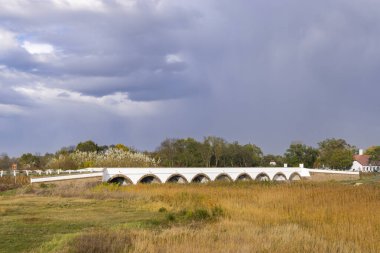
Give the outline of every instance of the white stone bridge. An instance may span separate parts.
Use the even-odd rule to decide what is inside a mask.
[[[204,183],[212,181],[245,181],[249,180],[266,181],[293,181],[311,177],[310,176],[309,170],[301,167],[251,167],[227,168],[216,168],[210,167],[212,168],[105,168],[103,171],[103,182],[115,183],[123,185],[143,183]]]

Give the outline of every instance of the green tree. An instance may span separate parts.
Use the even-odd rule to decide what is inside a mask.
[[[263,158],[263,153],[260,147],[257,146],[253,144],[247,144],[243,146],[244,154],[245,152],[246,158],[242,161],[245,161],[246,166],[253,167],[259,166],[260,165]]]
[[[180,140],[182,144],[183,150],[183,157],[181,160],[183,161],[181,165],[185,167],[198,167],[202,166],[202,153],[201,155],[202,148],[202,144],[192,138],[188,138],[186,139]]]
[[[98,152],[104,152],[109,149],[109,146],[105,145],[101,145],[103,146],[98,146],[97,149]]]
[[[66,146],[68,147],[63,147],[54,154],[57,156],[58,156],[62,154],[63,155],[65,155],[75,152],[76,147],[74,146]]]
[[[0,170],[8,170],[10,168],[11,164],[11,160],[9,156],[5,153],[1,153],[3,154],[0,154]]]
[[[175,154],[176,152],[174,144],[176,141],[176,139],[170,139],[168,138],[164,140],[157,149],[155,153],[156,158],[159,160],[161,165],[165,167],[174,167],[175,158]]]
[[[344,170],[348,169],[352,166],[353,158],[354,153],[356,148],[352,146],[342,139],[338,139],[332,138],[334,139],[327,139],[319,143],[319,153],[320,155],[318,159],[318,164],[323,167],[326,167],[331,169],[335,169]]]
[[[129,148],[123,144],[118,144],[114,145],[114,148],[128,152],[130,151],[130,148]]]
[[[41,161],[40,160],[40,156],[34,155],[30,153],[26,153],[21,156],[18,161],[22,169],[33,169],[40,168]]]
[[[229,143],[222,138],[210,136],[204,138],[203,142],[200,142],[192,138],[180,139],[167,139],[161,143],[153,155],[158,160],[160,160],[160,164],[164,166],[189,167],[209,167],[213,166],[218,167],[224,167],[229,166],[233,167],[238,166],[242,167],[257,166],[261,163],[262,155],[263,155],[261,149],[255,145],[251,144],[241,145],[237,142]]]
[[[272,167],[271,162],[275,162],[277,167],[282,167],[284,163],[284,157],[283,157],[279,155],[267,154],[269,155],[264,155],[262,160],[261,162],[261,166],[266,167],[270,167],[271,165]]]
[[[44,154],[46,155],[40,156],[39,157],[40,162],[39,166],[41,169],[45,169],[47,165],[50,161],[50,160],[54,158],[55,156],[54,154],[46,153]]]
[[[230,166],[231,167],[240,166],[242,158],[241,156],[242,152],[241,147],[238,142],[234,142],[226,145],[226,146],[223,153],[222,158],[221,166],[226,167]]]
[[[89,140],[85,142],[81,142],[76,146],[76,150],[78,151],[85,152],[97,152],[99,149],[98,145],[94,142],[90,140]]]
[[[314,165],[318,157],[318,150],[312,147],[301,144],[291,144],[284,155],[285,159],[285,161],[289,166],[294,167],[298,167],[299,165],[300,164],[304,164],[305,168],[310,168],[314,167]]]
[[[241,145],[237,142],[229,143],[218,137],[210,136],[204,138],[203,142],[199,142],[193,138],[179,139],[167,139],[161,143],[153,155],[160,163],[162,166],[191,167],[209,167],[213,166],[224,167],[228,166],[235,167],[235,166],[246,167],[256,166],[260,165],[263,153],[260,148],[252,144]]]
[[[224,167],[226,166],[237,167],[235,166],[242,167],[252,167],[259,166],[261,162],[262,158],[262,152],[260,148],[253,144],[241,145],[236,141],[232,143],[227,143],[222,157],[222,161],[221,165]]]
[[[205,140],[211,148],[212,152],[212,158],[211,158],[214,162],[215,167],[218,167],[221,160],[222,156],[225,151],[224,149],[226,148],[226,142],[223,138],[212,136],[208,136],[210,137],[206,137]]]
[[[370,162],[373,162],[380,161],[380,146],[372,146],[368,148],[365,153],[366,155],[370,155]]]
[[[201,142],[200,151],[202,161],[202,165],[200,166],[211,167],[211,163],[212,151],[210,144],[207,140],[207,138],[204,138],[204,140],[202,144]]]

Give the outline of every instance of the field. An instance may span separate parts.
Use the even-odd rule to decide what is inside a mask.
[[[71,183],[55,185],[50,184],[30,185],[0,193],[0,252],[174,252],[380,252],[380,175],[370,175],[358,181],[334,182],[257,183],[253,182],[174,185],[142,185],[122,187],[91,182],[76,184]],[[358,182],[363,184],[354,186]]]

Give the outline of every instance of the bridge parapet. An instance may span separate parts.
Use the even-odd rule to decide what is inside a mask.
[[[308,169],[295,167],[250,167],[228,168],[209,168],[203,167],[205,168],[105,168],[103,171],[103,182],[112,182],[122,184],[153,183],[158,183],[175,182],[179,183],[202,182],[221,180],[231,181],[244,180],[272,180],[276,181],[293,180],[299,180],[303,178],[309,178],[310,176]]]

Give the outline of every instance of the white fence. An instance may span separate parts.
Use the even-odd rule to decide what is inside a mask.
[[[31,177],[30,182],[32,183],[36,183],[49,182],[67,180],[78,179],[98,177],[102,177],[103,173],[103,168],[85,168],[87,169],[71,170],[44,170],[46,171],[38,170],[20,170],[6,171],[0,170],[0,177],[9,176],[16,176],[23,175]]]
[[[25,175],[28,176],[47,176],[71,174],[97,173],[102,172],[103,172],[103,168],[84,168],[86,169],[72,170],[63,170],[59,169],[55,170],[49,169],[44,171],[42,170],[18,170],[8,171],[0,170],[0,177],[7,176]]]

